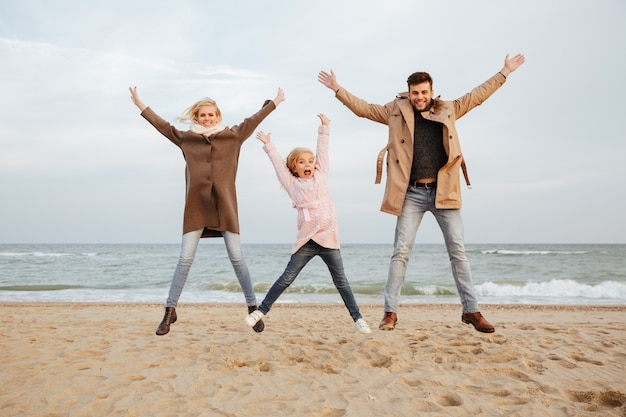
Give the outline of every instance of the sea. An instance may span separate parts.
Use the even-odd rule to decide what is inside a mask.
[[[0,244],[0,302],[23,302],[164,303],[180,250],[179,244]],[[567,305],[626,305],[626,244],[465,244],[472,268],[475,289],[481,304]],[[401,304],[454,304],[459,302],[444,244],[415,244],[400,300]],[[201,242],[179,303],[244,303],[243,296],[221,241],[211,240],[212,244]],[[341,252],[346,273],[359,304],[383,304],[383,295],[392,248],[391,244],[342,244]],[[243,244],[243,250],[259,302],[272,284],[282,273],[290,257],[291,244]],[[278,303],[342,303],[327,269],[321,258],[315,257],[304,269],[289,289],[279,298]]]

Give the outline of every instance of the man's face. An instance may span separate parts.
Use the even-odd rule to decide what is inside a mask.
[[[414,108],[419,111],[423,111],[426,110],[430,103],[433,96],[433,91],[431,86],[429,82],[426,81],[421,83],[412,85],[409,86],[409,98]]]

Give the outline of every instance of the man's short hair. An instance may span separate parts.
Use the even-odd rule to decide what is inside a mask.
[[[426,72],[415,72],[409,76],[407,80],[407,85],[409,86],[419,84],[424,82],[428,82],[432,90],[433,81],[431,76]]]

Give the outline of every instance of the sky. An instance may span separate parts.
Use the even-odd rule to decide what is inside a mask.
[[[341,243],[392,243],[396,217],[379,211],[385,184],[374,185],[376,154],[387,142],[387,127],[355,116],[316,80],[320,70],[334,70],[342,87],[371,103],[384,104],[406,89],[406,77],[417,70],[431,73],[435,95],[453,101],[501,70],[506,54],[524,53],[526,61],[491,98],[456,122],[473,189],[462,189],[466,243],[626,243],[626,189],[623,163],[626,147],[622,118],[626,113],[626,3],[622,0],[529,0],[518,2],[450,0],[446,2],[410,0],[222,1],[113,0],[87,3],[77,0],[0,0],[0,243],[179,243],[184,201],[184,162],[181,152],[141,117],[129,97],[128,86],[137,86],[140,98],[162,117],[185,130],[176,120],[191,104],[207,96],[217,101],[226,125],[237,125],[283,88],[287,99],[257,129],[269,133],[283,156],[296,146],[315,147],[319,112],[330,117],[330,184],[339,222]],[[242,243],[292,243],[296,235],[296,212],[254,134],[242,147],[237,182]],[[441,234],[432,215],[426,214],[417,236],[416,243],[442,243]]]

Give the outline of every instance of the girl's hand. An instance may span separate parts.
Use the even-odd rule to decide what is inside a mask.
[[[267,134],[261,131],[260,131],[258,132],[257,133],[256,138],[260,140],[263,144],[267,144],[270,143],[270,138],[271,132]]]
[[[278,107],[279,104],[285,100],[285,98],[284,91],[280,88],[279,87],[277,94],[277,95],[274,100],[273,100],[276,107]]]
[[[316,116],[320,118],[320,119],[322,126],[328,126],[331,120],[327,118],[328,117],[321,113]]]

